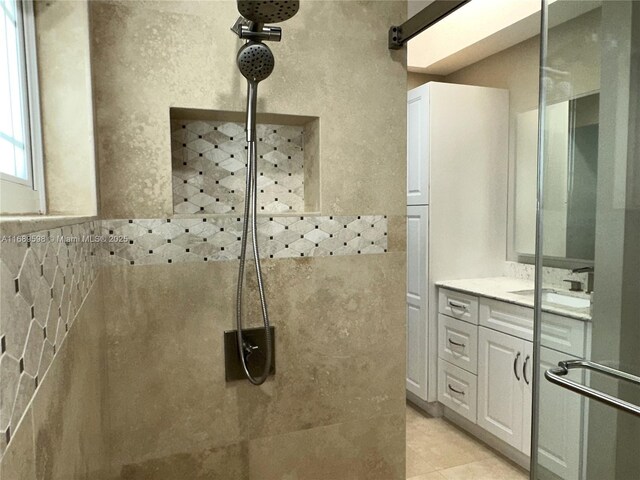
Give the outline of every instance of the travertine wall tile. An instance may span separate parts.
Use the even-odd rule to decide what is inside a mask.
[[[235,56],[242,42],[228,30],[238,16],[235,3],[224,1],[192,2],[151,2],[110,1],[91,2],[92,48],[100,172],[100,201],[103,214],[111,218],[143,218],[168,217],[173,211],[170,123],[169,108],[178,107],[222,111],[243,112],[246,106],[246,82],[236,67]],[[299,13],[282,25],[283,41],[272,45],[276,63],[274,73],[259,85],[258,112],[319,117],[317,140],[319,155],[313,162],[315,175],[321,178],[313,198],[319,198],[319,214],[338,215],[351,213],[403,215],[406,203],[406,74],[405,51],[389,51],[386,33],[390,25],[402,23],[406,18],[405,3],[392,0],[361,2],[310,1],[301,3]],[[237,127],[230,134],[241,135]]]
[[[39,92],[44,156],[46,160],[45,190],[47,195],[47,213],[69,215],[95,215],[98,209],[95,148],[93,97],[91,75],[89,1],[54,1],[48,2],[35,1],[34,5],[35,13]]]
[[[404,410],[404,361],[390,361],[398,351],[404,351],[404,253],[397,254],[264,260],[263,264],[271,321],[276,329],[277,374],[259,388],[244,382],[224,382],[223,332],[234,328],[236,262],[221,262],[134,267],[116,266],[104,269],[105,299],[109,344],[109,393],[114,472],[124,471],[125,465],[147,464],[166,465],[180,453],[196,462],[206,450],[266,436],[279,435],[300,430],[300,439],[310,428],[358,420],[364,425],[373,418]],[[257,326],[261,322],[253,275],[248,275],[245,326]],[[391,466],[403,461],[404,440],[382,436],[380,446],[394,452]],[[396,428],[404,426],[401,413]],[[386,480],[402,478],[391,475]]]
[[[36,471],[35,450],[33,432],[33,423],[31,410],[25,414],[19,430],[16,433],[14,438],[0,461],[0,478],[12,480],[37,480]]]
[[[5,235],[0,244],[0,367],[0,455],[10,440],[39,384],[42,380],[74,321],[87,294],[97,275],[96,251],[98,246],[89,238],[96,232],[97,223],[93,221],[22,235]]]
[[[304,479],[359,479],[376,480],[405,479],[404,449],[402,444],[405,440],[404,420],[401,415],[386,415],[363,420],[358,420],[275,436],[257,439],[249,442],[249,450],[250,480],[279,480],[287,478]]]
[[[30,407],[33,417],[36,473],[38,479],[78,480],[82,479],[105,480],[109,462],[107,409],[106,330],[103,317],[102,292],[102,275],[99,275],[87,296],[78,315],[33,399]]]

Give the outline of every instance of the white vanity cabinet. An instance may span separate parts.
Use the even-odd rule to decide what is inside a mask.
[[[510,335],[483,327],[479,327],[478,388],[478,425],[512,446],[528,455],[525,431],[531,420],[530,411],[530,389],[526,388],[525,363],[525,357],[529,358],[526,366],[530,368],[532,343]],[[530,373],[527,373],[528,377],[526,381],[530,383]]]
[[[533,309],[526,307],[440,287],[439,291],[438,400],[445,406],[525,455],[530,456],[531,443],[533,358]],[[582,398],[543,379],[544,371],[562,360],[581,358],[588,349],[588,324],[581,320],[545,313],[541,352],[540,402],[554,417],[541,423],[541,429],[552,427],[553,431],[540,436],[544,440],[539,446],[539,462],[547,470],[565,480],[579,480],[582,449]]]
[[[478,370],[478,392],[477,421],[478,425],[525,454],[530,456],[531,444],[533,352],[533,309],[490,299],[481,298],[479,311]],[[580,403],[581,397],[548,382],[543,377],[545,370],[557,365],[558,361],[578,358],[586,349],[587,330],[583,321],[545,313],[542,336],[541,359],[541,393],[540,402],[545,405],[544,412],[553,412],[554,418],[541,423],[541,428],[553,428],[553,434],[541,435],[546,443],[539,444],[539,461],[542,466],[565,480],[578,480],[580,476],[581,440],[582,424]]]

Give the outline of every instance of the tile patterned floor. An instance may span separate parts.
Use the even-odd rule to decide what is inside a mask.
[[[488,447],[443,419],[428,417],[407,405],[407,480],[528,480],[528,473],[506,460]]]

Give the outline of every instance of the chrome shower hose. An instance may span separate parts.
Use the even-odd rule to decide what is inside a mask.
[[[272,359],[270,326],[261,268],[259,253],[256,216],[257,208],[257,148],[255,138],[248,141],[248,155],[245,196],[244,215],[236,299],[236,319],[238,346],[238,350],[244,371],[247,378],[253,385],[260,385],[265,382],[270,372]],[[256,378],[249,371],[247,364],[248,358],[257,347],[251,345],[244,341],[242,331],[242,303],[247,240],[250,222],[251,228],[251,235],[253,256],[255,261],[255,269],[260,300],[261,310],[264,325],[266,349],[264,369],[261,375]]]

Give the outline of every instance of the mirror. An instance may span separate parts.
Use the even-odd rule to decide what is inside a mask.
[[[546,112],[548,133],[547,137],[548,161],[545,167],[545,226],[543,234],[545,257],[559,260],[578,260],[591,263],[594,257],[599,117],[599,96],[598,92],[548,106]],[[521,260],[534,255],[535,249],[537,147],[538,123],[538,109],[518,114],[516,129],[515,202],[515,250]]]

